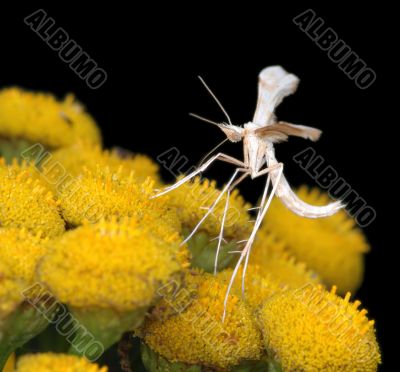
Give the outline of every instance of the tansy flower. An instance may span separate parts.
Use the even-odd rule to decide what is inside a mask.
[[[169,193],[170,199],[170,205],[174,207],[178,210],[183,226],[190,230],[196,225],[206,212],[206,208],[211,206],[220,193],[216,185],[216,181],[202,180],[197,177],[193,182],[189,182],[182,185]],[[238,240],[245,239],[251,231],[251,224],[249,224],[250,217],[247,211],[250,205],[246,203],[236,190],[230,194],[229,207],[225,222],[224,237],[227,240],[237,239]],[[200,231],[206,231],[210,237],[215,237],[219,235],[221,221],[225,206],[226,197],[222,197],[220,201],[214,210],[201,226]]]
[[[0,158],[0,176],[3,177],[7,176],[8,177],[15,178],[18,176],[22,178],[22,179],[26,179],[31,178],[35,180],[42,181],[42,184],[45,188],[46,182],[41,176],[36,166],[32,162],[24,160],[20,161],[14,157],[9,163],[4,158]]]
[[[66,303],[76,318],[100,340],[106,349],[121,337],[122,333],[135,327],[140,324],[147,309],[157,297],[157,289],[173,278],[178,281],[182,267],[182,250],[179,246],[178,233],[171,234],[169,229],[164,229],[161,219],[157,228],[154,224],[145,224],[133,218],[118,221],[114,219],[107,221],[103,220],[96,224],[88,224],[67,232],[58,239],[52,242],[48,252],[39,263],[37,271],[38,277],[61,302]]]
[[[113,307],[118,310],[130,310],[149,305],[154,298],[154,294],[159,285],[169,280],[170,276],[180,270],[180,266],[176,259],[176,255],[179,250],[178,244],[174,235],[168,236],[165,231],[165,239],[150,226],[143,224],[136,219],[125,219],[118,222],[114,220],[108,221],[103,220],[96,224],[82,226],[74,230],[68,231],[58,239],[51,242],[47,253],[41,261],[38,267],[38,278],[47,285],[60,301],[75,307]]]
[[[3,372],[15,372],[15,353],[13,353],[8,359],[3,369]]]
[[[249,262],[258,265],[262,274],[271,276],[271,278],[279,284],[293,288],[300,287],[308,283],[320,284],[320,279],[316,273],[308,269],[305,263],[299,262],[285,250],[285,246],[283,242],[278,240],[271,234],[267,234],[261,230],[258,235],[256,240],[253,246]]]
[[[92,143],[100,143],[100,133],[93,118],[86,112],[81,104],[75,100],[74,95],[67,95],[63,101],[58,101],[52,94],[36,93],[26,91],[16,87],[4,89],[0,92],[0,136],[9,140],[22,139],[30,143],[38,143],[50,148],[56,148],[72,144],[79,139]]]
[[[157,220],[162,219],[166,225],[179,231],[181,227],[176,211],[167,204],[168,197],[153,199],[151,197],[154,193],[153,188],[154,182],[149,179],[142,183],[138,182],[133,173],[126,177],[120,170],[115,173],[108,168],[103,169],[99,168],[94,171],[86,170],[82,175],[61,186],[59,195],[62,214],[65,220],[70,224],[74,226],[78,226],[85,222],[95,222],[102,218],[133,216],[142,218],[145,216],[154,216]]]
[[[29,166],[20,168],[13,166],[0,165],[0,175],[1,179],[0,188],[0,226],[6,227],[24,228],[34,234],[40,232],[45,236],[53,237],[61,234],[65,231],[64,223],[59,210],[58,205],[52,194],[36,176],[32,176],[33,172]]]
[[[70,146],[61,148],[50,155],[52,156],[42,161],[41,168],[44,174],[48,173],[50,177],[59,177],[60,183],[66,175],[76,177],[84,173],[85,169],[94,172],[99,168],[109,168],[112,173],[119,173],[123,176],[129,176],[131,171],[139,182],[145,181],[147,177],[151,177],[156,183],[160,184],[160,179],[158,173],[159,169],[158,165],[145,155],[125,155],[123,158],[116,149],[111,151],[101,149],[100,145],[92,145],[80,141]],[[60,174],[54,174],[56,169]]]
[[[37,236],[33,236],[26,231],[13,228],[0,228],[0,371],[6,359],[17,347],[21,346],[30,339],[47,327],[49,321],[29,303],[38,300],[37,305],[43,307],[47,312],[50,319],[56,308],[51,308],[51,302],[49,297],[41,299],[32,291],[27,291],[28,288],[32,286],[35,268],[38,261],[44,254],[47,240],[40,237],[40,232]]]
[[[108,367],[100,367],[99,365],[91,363],[84,358],[71,355],[58,354],[52,353],[42,353],[38,354],[27,354],[20,357],[17,362],[16,372],[51,372],[55,371],[60,372],[108,372]]]
[[[25,229],[7,228],[0,228],[0,261],[7,266],[11,275],[24,281],[27,285],[32,284],[34,280],[36,264],[46,251],[46,244],[48,243],[48,239],[43,239],[40,232],[36,235],[29,234]]]
[[[10,268],[7,262],[3,262],[3,256],[0,261],[0,370],[2,370],[7,361],[14,351],[41,332],[47,327],[49,323],[48,319],[51,319],[55,313],[57,308],[49,297],[38,298],[35,306],[32,306],[25,294],[27,289],[27,283],[22,279],[14,275],[15,268]],[[46,313],[47,318],[42,315]],[[40,311],[36,310],[40,307]]]
[[[175,287],[169,288],[173,294],[169,293],[166,287],[164,299],[156,305],[152,316],[146,322],[141,332],[144,342],[155,352],[172,363],[182,363],[226,370],[233,366],[237,365],[243,360],[259,360],[262,355],[262,349],[260,335],[253,318],[251,311],[241,299],[235,295],[231,295],[228,303],[226,320],[221,322],[224,307],[223,303],[226,291],[226,285],[210,274],[192,271],[187,273],[184,287]]]
[[[188,235],[205,215],[208,209],[218,197],[221,191],[217,187],[215,181],[201,180],[197,177],[191,182],[186,183],[182,185],[168,194],[170,206],[176,209],[183,227],[184,235]],[[193,257],[192,263],[194,267],[199,267],[209,272],[214,271],[214,264],[215,254],[218,242],[217,239],[220,233],[221,225],[226,203],[226,196],[224,196],[217,205],[214,210],[202,224],[194,236],[188,241],[188,245]],[[245,239],[250,235],[252,226],[249,222],[250,218],[248,211],[250,205],[246,203],[235,189],[231,194],[229,200],[229,206],[227,210],[224,227],[222,248],[220,252],[218,269],[222,269],[228,266],[233,257],[229,252],[238,248],[236,243],[241,240]]]
[[[247,303],[255,310],[267,299],[275,293],[291,288],[295,289],[309,283],[316,284],[320,282],[318,276],[307,268],[304,263],[298,262],[284,250],[284,244],[269,234],[260,231],[254,244],[250,258],[250,263],[246,271],[244,296]],[[238,296],[242,296],[242,278],[243,268],[240,267],[233,283],[232,289]],[[233,269],[227,269],[218,273],[218,277],[228,285],[232,275]]]
[[[380,360],[380,354],[373,327],[374,322],[365,318],[366,310],[358,310],[360,302],[349,303],[350,293],[348,293],[344,299],[335,295],[336,286],[332,288],[331,292],[326,291],[320,286],[307,285],[300,289],[284,291],[273,296],[264,304],[259,313],[259,321],[262,329],[265,345],[270,357],[281,363],[283,370],[294,371],[376,371]]]
[[[355,226],[354,220],[347,216],[346,212],[342,210],[330,217],[317,219],[309,219],[300,217],[289,211],[279,200],[275,199],[272,203],[264,222],[262,229],[272,233],[280,239],[285,242],[287,249],[300,261],[304,262],[319,274],[326,285],[330,286],[336,284],[340,294],[349,291],[354,292],[361,284],[364,271],[364,254],[370,249],[361,230]],[[298,196],[307,202],[317,205],[322,205],[328,203],[328,196],[315,189],[309,190],[304,186],[298,190]]]
[[[23,299],[21,294],[24,288],[24,283],[21,279],[15,278],[12,274],[10,269],[7,264],[0,260],[0,344],[2,341],[2,328],[4,320],[11,313],[16,309]]]
[[[281,282],[263,270],[263,268],[257,265],[249,264],[246,273],[244,298],[245,302],[249,305],[252,310],[255,310],[271,296],[278,292],[279,292],[288,288],[286,284]],[[242,278],[243,268],[240,266],[231,290],[237,297],[242,297],[243,292],[242,289]],[[228,287],[233,271],[230,267],[218,273],[217,277],[220,282],[224,284],[226,289]]]

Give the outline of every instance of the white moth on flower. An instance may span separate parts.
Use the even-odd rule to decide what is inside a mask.
[[[340,201],[333,202],[325,206],[316,206],[310,205],[299,199],[289,185],[283,174],[283,164],[277,161],[275,157],[274,144],[287,140],[288,136],[296,136],[315,141],[319,139],[321,131],[315,128],[278,121],[273,112],[285,97],[295,92],[299,82],[298,76],[287,73],[281,66],[271,66],[262,70],[259,76],[257,107],[252,121],[240,126],[233,125],[228,114],[215,96],[201,78],[201,81],[223,111],[229,123],[216,123],[193,114],[193,116],[218,126],[232,143],[243,140],[244,161],[237,159],[223,153],[219,153],[211,157],[194,171],[154,196],[157,197],[169,192],[190,180],[198,174],[205,171],[214,161],[219,160],[236,165],[234,173],[217,198],[193,230],[186,238],[182,245],[191,238],[206,218],[211,214],[223,195],[227,194],[226,202],[221,222],[221,226],[215,260],[215,273],[217,267],[219,251],[222,243],[225,220],[229,205],[229,196],[233,189],[243,180],[249,176],[253,179],[267,174],[266,183],[260,204],[257,208],[258,212],[252,232],[241,252],[227,290],[223,319],[224,320],[229,293],[240,266],[244,262],[242,278],[242,290],[244,294],[246,271],[248,264],[251,248],[257,232],[275,194],[281,200],[288,209],[301,216],[309,218],[318,218],[330,216],[344,206]]]

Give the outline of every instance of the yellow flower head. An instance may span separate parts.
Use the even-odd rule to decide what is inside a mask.
[[[104,168],[108,167],[114,173],[119,173],[124,176],[129,176],[132,171],[136,179],[140,182],[145,181],[147,177],[151,177],[155,182],[160,183],[160,181],[158,173],[159,169],[158,165],[145,155],[131,155],[122,158],[116,150],[109,151],[101,149],[100,145],[90,145],[81,141],[70,146],[61,148],[53,153],[51,158],[45,160],[42,165],[41,169],[45,174],[47,173],[51,176],[56,169],[61,174],[54,174],[55,177],[64,178],[66,174],[73,177],[83,174],[85,169],[95,172],[99,167]]]
[[[369,247],[361,230],[355,226],[354,220],[347,216],[346,212],[342,210],[330,217],[317,219],[309,219],[300,217],[288,210],[279,200],[275,199],[272,203],[265,219],[263,229],[272,233],[280,239],[285,242],[287,249],[300,261],[304,262],[319,274],[326,285],[330,286],[336,284],[340,294],[349,291],[354,292],[361,284],[364,271],[364,263],[363,259],[364,253],[368,251]],[[327,204],[329,197],[316,189],[309,190],[305,187],[301,187],[298,192],[299,197],[307,202],[317,205]]]
[[[53,237],[62,234],[65,230],[58,206],[52,194],[35,173],[31,166],[25,166],[19,167],[15,165],[7,166],[0,163],[0,226],[7,227],[24,228],[34,234],[40,232],[45,236]]]
[[[154,199],[150,197],[154,195],[153,186],[154,182],[149,179],[142,183],[138,182],[132,173],[128,176],[124,176],[119,170],[116,174],[108,168],[102,169],[98,167],[96,171],[87,170],[82,175],[63,185],[60,190],[60,199],[62,214],[65,220],[70,224],[76,226],[80,225],[85,222],[95,222],[102,218],[133,216],[139,217],[152,216],[157,220],[161,219],[173,229],[180,231],[180,223],[176,212],[167,203],[167,197]]]
[[[359,301],[353,303],[349,302],[350,294],[349,292],[344,299],[335,295],[336,287],[333,287],[331,293],[320,287],[309,284],[299,289],[284,291],[273,296],[264,304],[259,313],[259,320],[262,330],[266,348],[271,357],[281,363],[283,370],[294,371],[376,371],[378,363],[380,363],[380,354],[373,327],[374,322],[365,318],[366,310],[358,311]]]
[[[4,367],[3,372],[15,372],[15,353],[12,353],[9,357]]]
[[[216,185],[216,181],[201,180],[197,176],[192,183],[186,183],[169,193],[170,201],[170,205],[177,209],[184,228],[187,228],[190,232],[207,212],[206,208],[210,207],[216,199],[220,193]],[[250,216],[247,211],[251,206],[244,202],[243,198],[239,195],[237,189],[230,194],[229,206],[225,222],[224,236],[226,240],[239,240],[246,239],[251,232]],[[203,223],[199,231],[206,231],[211,238],[217,237],[220,231],[221,222],[225,207],[226,200],[226,196],[224,195],[215,209]]]
[[[221,321],[224,307],[223,303],[227,287],[211,274],[202,274],[197,271],[191,271],[185,276],[186,286],[174,292],[172,296],[167,294],[154,310],[153,315],[146,323],[142,331],[145,342],[150,348],[164,357],[170,362],[177,362],[219,368],[226,370],[231,366],[237,365],[243,360],[258,360],[262,354],[262,345],[259,331],[256,326],[251,311],[241,299],[235,295],[230,296],[227,309],[227,315],[224,322]]]
[[[23,281],[14,277],[11,272],[10,268],[0,259],[0,341],[1,337],[2,322],[6,317],[16,309],[23,299],[22,292],[25,288]]]
[[[53,241],[48,252],[41,261],[38,267],[38,277],[60,301],[77,308],[110,308],[120,311],[128,311],[147,306],[152,303],[156,295],[157,288],[181,271],[181,252],[176,234],[170,234],[169,230],[162,231],[163,224],[156,228],[155,224],[147,224],[134,219],[125,219],[118,222],[113,219],[109,221],[103,220],[96,224],[88,224],[67,232],[58,239]]]
[[[85,359],[77,356],[51,353],[41,353],[39,354],[27,354],[20,357],[17,362],[16,372],[51,372],[55,371],[60,372],[108,372],[108,367],[101,367],[96,364],[91,363]]]
[[[267,234],[261,230],[258,235],[251,252],[250,263],[258,265],[263,274],[271,276],[271,278],[282,286],[287,286],[290,288],[297,288],[308,283],[320,284],[320,280],[317,274],[307,268],[306,264],[302,262],[299,262],[285,250],[285,246],[283,242],[278,240],[271,234]]]
[[[271,296],[278,292],[279,292],[288,288],[288,286],[283,283],[281,283],[272,276],[264,271],[259,265],[249,264],[247,268],[245,282],[245,302],[250,306],[252,310],[255,310]],[[241,266],[238,271],[231,290],[237,297],[242,297],[242,277],[243,269]],[[233,270],[229,268],[222,271],[217,274],[218,280],[227,287],[232,276]]]
[[[0,91],[0,136],[12,139],[21,138],[33,143],[37,142],[50,148],[56,148],[72,144],[79,139],[92,143],[101,143],[100,133],[93,118],[86,112],[80,103],[76,101],[73,95],[67,95],[63,101],[58,101],[52,94],[35,93],[16,88],[8,88]]]
[[[271,296],[276,293],[291,288],[297,288],[309,283],[319,284],[318,276],[306,268],[305,264],[298,262],[284,250],[284,244],[263,231],[259,231],[257,238],[253,246],[245,278],[245,299],[252,309],[256,309]],[[243,269],[240,267],[233,283],[232,291],[239,296],[242,296],[242,279]],[[220,280],[228,284],[231,278],[233,269],[226,269],[217,274]]]
[[[34,282],[34,278],[36,265],[39,260],[46,252],[46,244],[48,243],[48,239],[41,238],[41,234],[39,232],[36,236],[32,235],[23,229],[9,228],[0,228],[0,261],[7,266],[10,273],[13,277],[21,279],[28,285]]]

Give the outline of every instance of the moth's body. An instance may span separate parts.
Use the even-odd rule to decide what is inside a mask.
[[[257,135],[254,131],[259,128],[253,123],[249,122],[244,125],[243,132],[243,144],[244,162],[249,171],[250,175],[252,179],[256,178],[259,172],[266,163],[266,157],[265,157],[267,145],[268,145],[267,140]]]
[[[236,166],[235,172],[212,205],[190,234],[186,238],[183,243],[189,240],[207,217],[211,214],[223,195],[227,194],[224,212],[222,218],[215,262],[215,273],[217,267],[218,255],[223,239],[223,231],[226,214],[228,209],[230,192],[244,179],[249,176],[253,179],[267,174],[266,184],[252,232],[243,249],[232,275],[225,300],[225,308],[233,281],[244,258],[245,260],[242,281],[242,287],[244,291],[244,280],[251,248],[256,234],[275,194],[285,204],[288,209],[301,216],[309,218],[327,217],[335,213],[343,206],[339,201],[323,206],[316,206],[310,205],[299,199],[293,191],[283,175],[283,164],[276,161],[274,144],[287,140],[289,136],[295,136],[314,141],[319,139],[321,131],[315,128],[278,121],[274,114],[275,107],[280,104],[284,97],[296,91],[299,80],[295,75],[287,73],[281,66],[274,66],[263,69],[259,76],[259,86],[257,107],[253,119],[242,126],[233,125],[228,115],[218,100],[204,82],[203,83],[226,115],[229,124],[211,122],[219,127],[231,142],[238,142],[243,141],[243,161],[222,153],[215,154],[197,169],[161,192],[157,196],[162,195],[178,187],[207,169],[214,161],[219,160]],[[268,196],[270,183],[272,184],[272,190]],[[210,122],[209,119],[199,118]],[[224,310],[223,320],[226,315]]]

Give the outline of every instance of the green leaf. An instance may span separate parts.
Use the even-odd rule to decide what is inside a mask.
[[[40,333],[48,326],[50,320],[56,313],[58,306],[51,306],[55,304],[51,300],[47,302],[46,307],[43,312],[39,311],[27,302],[21,303],[16,310],[0,323],[0,369],[1,371],[8,358],[16,349],[22,346],[27,342]],[[46,317],[42,314],[46,311]]]
[[[103,353],[107,349],[114,344],[119,341],[124,333],[138,327],[142,324],[147,308],[140,308],[133,311],[119,312],[110,308],[90,308],[92,309],[70,307],[70,311],[73,317],[78,323],[77,329],[71,341],[71,346],[68,353],[83,356],[92,361],[97,360]]]
[[[202,366],[190,365],[184,363],[176,362],[170,362],[157,353],[153,351],[143,342],[141,344],[141,351],[142,361],[145,367],[148,372],[202,372]]]

